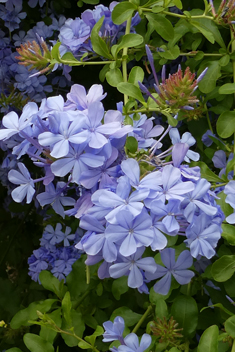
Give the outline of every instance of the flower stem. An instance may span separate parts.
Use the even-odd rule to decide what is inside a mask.
[[[150,312],[151,312],[152,308],[151,304],[150,307],[149,305],[146,311],[142,316],[141,318],[132,331],[132,333],[136,333],[139,328],[147,317]]]
[[[123,48],[122,59],[123,57],[122,64],[123,82],[127,82],[127,57],[128,49],[127,47]],[[125,35],[130,33],[131,24],[132,18],[132,16],[130,16],[127,21],[126,26]],[[128,97],[125,93],[124,96],[124,104],[125,106],[128,101]]]
[[[232,41],[231,48],[231,49],[232,54],[235,50],[235,42],[233,32],[234,31],[230,30],[231,34]],[[235,82],[235,60],[232,60],[233,70],[233,82]],[[234,149],[233,154],[234,152],[234,159],[235,157],[235,142],[234,145]],[[234,176],[235,174],[235,164],[234,166]],[[235,132],[234,134],[234,143],[235,141]],[[234,100],[235,98],[235,92],[234,94]]]

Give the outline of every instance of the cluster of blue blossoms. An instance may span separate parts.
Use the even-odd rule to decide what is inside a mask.
[[[201,256],[210,259],[215,253],[215,248],[221,235],[221,224],[224,219],[224,215],[215,201],[216,197],[210,189],[211,184],[206,180],[201,178],[199,167],[190,168],[186,165],[182,165],[183,160],[198,159],[198,155],[188,148],[196,142],[189,132],[181,137],[177,129],[170,126],[165,130],[161,125],[154,126],[152,120],[141,114],[139,121],[133,120],[131,125],[124,125],[124,117],[119,109],[105,111],[101,101],[105,96],[101,85],[93,85],[87,93],[83,86],[75,84],[67,95],[66,102],[61,95],[43,99],[40,107],[31,102],[26,104],[20,117],[13,111],[5,115],[2,121],[3,127],[0,131],[0,139],[5,146],[12,149],[12,153],[18,160],[26,154],[41,171],[42,177],[33,179],[23,162],[18,162],[18,170],[10,170],[8,174],[9,181],[17,186],[11,192],[13,200],[20,203],[25,199],[29,204],[35,197],[42,207],[51,205],[55,212],[62,216],[69,215],[80,219],[80,228],[87,231],[75,248],[87,254],[86,264],[91,265],[102,261],[98,271],[99,278],[128,276],[128,286],[148,294],[147,282],[161,278],[154,286],[156,292],[167,294],[170,288],[172,276],[181,285],[188,283],[195,274],[189,269],[193,263],[193,258],[199,259]],[[142,176],[138,161],[125,157],[124,148],[127,136],[137,137],[138,146],[147,153],[140,162],[154,165],[154,172],[147,171]],[[168,237],[181,236],[186,247],[176,261],[175,250],[167,247]],[[153,257],[144,256],[146,247],[150,247],[153,252],[160,251],[163,266],[156,263]],[[43,256],[48,249],[45,246],[29,260],[31,270]],[[168,133],[173,145],[165,151],[162,151],[162,140]],[[68,272],[57,269],[51,269],[60,278]],[[149,149],[158,152],[153,156],[154,162],[147,157]],[[55,260],[65,255],[66,247],[57,256]],[[36,191],[35,183],[43,183]],[[44,266],[48,268],[49,262],[45,260]],[[47,246],[54,245],[53,240]]]
[[[125,22],[121,25],[115,25],[112,21],[111,17],[113,9],[118,2],[113,1],[108,8],[103,5],[96,6],[94,10],[87,10],[82,13],[80,18],[78,17],[74,19],[70,18],[66,20],[64,25],[61,27],[59,35],[59,41],[61,42],[60,51],[61,55],[62,55],[69,51],[73,53],[75,57],[79,57],[86,53],[94,53],[91,42],[90,38],[92,29],[97,22],[104,16],[104,20],[102,26],[100,29],[99,34],[109,45],[114,45],[119,37],[125,33]],[[132,19],[131,27],[131,31],[134,32],[134,26],[140,22],[140,18],[138,12]]]
[[[42,236],[40,240],[41,247],[38,249],[33,251],[33,255],[28,259],[29,269],[29,274],[34,281],[39,281],[39,273],[43,270],[50,270],[54,276],[60,280],[64,279],[66,282],[66,276],[70,273],[72,269],[72,265],[76,260],[80,258],[80,252],[76,250],[74,246],[78,241],[79,235],[78,233],[74,234],[71,233],[71,228],[67,226],[64,232],[62,230],[62,226],[59,222],[54,229],[51,225],[47,225]]]

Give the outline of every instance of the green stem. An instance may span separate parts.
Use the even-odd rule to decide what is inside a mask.
[[[214,57],[223,57],[224,55],[224,54],[208,53],[206,54],[204,54],[204,56],[211,57],[211,56]],[[180,56],[195,56],[199,53],[197,52],[193,53],[189,52],[190,53],[180,53],[179,57]]]
[[[221,187],[226,185],[228,183],[222,183],[214,185],[210,186],[213,188],[216,188]]]
[[[230,30],[231,34],[232,41],[231,50],[232,54],[235,50],[235,42],[233,32],[234,31]],[[233,70],[233,82],[235,82],[235,60],[232,60]],[[234,159],[235,157],[235,143],[234,145]],[[234,166],[234,176],[235,174],[235,164]],[[235,132],[234,134],[234,142],[235,140]],[[234,99],[235,97],[235,92],[234,94]]]
[[[207,106],[205,103],[204,108],[206,109],[206,113],[208,125],[212,133],[214,133],[213,130],[210,120],[208,111]]]
[[[123,82],[127,82],[127,58],[128,48],[126,47],[124,48],[123,49],[122,57],[123,59],[122,64]],[[125,34],[129,34],[130,32],[132,17],[132,16],[128,18],[126,26]],[[125,106],[128,101],[128,97],[125,93],[124,96],[124,104]]]
[[[189,17],[185,15],[178,14],[171,12],[165,11],[160,12],[163,13],[163,14],[179,18],[190,19],[195,19],[206,18],[212,20],[213,20],[215,19],[211,16],[207,16],[203,14],[204,15],[198,15]],[[153,12],[153,10],[152,9],[144,8],[143,7],[140,9],[144,12]]]
[[[61,329],[57,326],[57,329],[59,333],[64,334],[71,336],[75,338],[80,342],[84,342],[84,343],[89,345],[90,346],[89,348],[96,352],[100,352],[100,351],[86,341],[81,338],[74,333],[72,333],[65,331]]]
[[[72,65],[73,66],[77,66],[94,65],[101,65],[110,64],[114,62],[116,61],[96,61],[98,62],[94,61],[95,62],[89,61],[79,61],[75,62],[75,60]],[[68,60],[66,63],[66,60],[60,60],[62,61],[58,61],[58,63],[62,63],[61,62],[66,65],[69,65],[70,63]]]
[[[142,324],[148,315],[151,311],[152,310],[152,306],[150,305],[147,309],[145,313],[143,314],[141,318],[132,331],[132,333],[136,333],[139,328]]]
[[[186,341],[185,344],[184,352],[189,352],[189,341]],[[206,351],[205,350],[205,352],[206,352]]]
[[[87,296],[89,295],[90,291],[89,289],[85,291],[85,292],[80,298],[74,305],[73,308],[76,310]]]
[[[235,352],[235,340],[233,340],[233,344],[232,347],[231,352]]]
[[[89,286],[90,280],[90,271],[89,266],[86,265],[86,282]]]

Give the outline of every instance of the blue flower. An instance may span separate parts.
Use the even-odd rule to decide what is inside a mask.
[[[171,284],[171,274],[180,285],[184,285],[190,282],[194,274],[192,271],[186,269],[192,266],[193,262],[192,256],[191,256],[189,251],[185,250],[186,251],[181,252],[176,262],[175,261],[175,249],[171,248],[167,248],[160,252],[162,261],[166,268],[163,267],[157,264],[157,271],[153,274],[147,274],[146,277],[151,280],[156,279],[162,277],[154,286],[155,292],[165,295],[169,292]]]
[[[103,342],[110,342],[115,340],[119,340],[121,343],[123,340],[123,334],[125,326],[124,319],[121,317],[117,316],[114,320],[114,322],[108,321],[104,323],[103,324],[105,331],[103,335]]]
[[[151,336],[147,334],[143,334],[140,343],[138,337],[135,333],[130,333],[124,338],[124,342],[125,344],[118,347],[118,352],[143,352],[150,346],[152,339],[151,341]]]
[[[11,194],[14,201],[18,203],[21,203],[26,196],[26,203],[30,203],[32,200],[34,193],[35,193],[34,184],[30,174],[27,169],[23,163],[18,163],[19,172],[15,170],[10,170],[8,174],[9,181],[17,185],[20,185],[13,190]]]
[[[187,228],[186,232],[187,240],[184,241],[190,248],[191,255],[196,258],[200,255],[204,256],[209,259],[216,254],[214,248],[216,247],[217,243],[221,236],[221,227],[218,225],[212,222],[212,217],[210,217],[204,213],[203,213],[197,217],[195,217],[193,223]]]

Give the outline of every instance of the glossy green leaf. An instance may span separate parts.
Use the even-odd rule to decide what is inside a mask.
[[[142,68],[138,66],[136,66],[132,68],[128,78],[128,82],[133,84],[139,87],[138,84],[139,80],[142,84],[142,82],[144,78],[144,72]]]
[[[204,331],[199,341],[197,352],[218,352],[218,341],[219,331],[218,326],[214,325],[212,325]]]
[[[95,5],[99,3],[99,0],[81,0],[85,3],[88,4]]]
[[[140,90],[140,88],[131,83],[125,82],[121,83],[119,83],[117,87],[118,91],[131,97],[138,100],[139,101],[143,103],[145,103],[145,101]]]
[[[60,62],[61,58],[60,55],[59,48],[61,44],[61,42],[57,42],[52,48],[51,51],[51,55],[52,59],[54,59],[59,62]]]
[[[130,33],[123,36],[120,43],[119,43],[117,48],[117,52],[126,47],[128,48],[137,46],[143,43],[143,37],[141,35],[132,33]]]
[[[233,316],[227,319],[224,324],[225,330],[232,338],[235,338],[235,315],[233,315]]]
[[[121,72],[120,69],[117,68],[109,70],[106,74],[106,79],[109,85],[114,86],[112,87],[117,87],[118,84],[122,82],[123,82],[123,77]]]
[[[232,207],[227,203],[225,201],[227,196],[224,192],[220,192],[217,196],[220,198],[215,200],[218,205],[220,205],[221,209],[222,210],[226,217],[232,213],[233,211]]]
[[[227,241],[230,245],[235,246],[235,229],[234,225],[226,224],[222,224],[222,228],[223,232],[222,233],[222,237],[227,240]]]
[[[137,151],[138,147],[138,141],[136,140],[137,139],[131,136],[128,136],[126,140],[126,145],[125,145],[128,151],[132,152],[130,153],[135,153]]]
[[[205,26],[196,21],[190,21],[190,24],[197,28],[204,36],[207,40],[213,44],[215,43],[215,39],[212,32],[210,32],[210,30]]]
[[[137,8],[138,7],[133,4],[129,2],[125,1],[120,3],[115,6],[112,12],[112,20],[115,24],[119,25],[126,21],[127,21],[127,19],[131,17],[133,13]]]
[[[229,64],[230,60],[230,55],[227,54],[223,56],[219,61],[220,66],[227,66]],[[220,93],[222,94],[226,94],[226,93]],[[227,95],[228,94],[230,93],[227,93]]]
[[[217,131],[218,135],[222,138],[227,138],[231,136],[235,131],[235,111],[224,111],[219,117],[216,126]]]
[[[164,39],[168,41],[174,38],[174,29],[170,21],[163,16],[158,14],[153,14],[150,13],[146,14],[146,17],[150,23],[151,23],[158,34]]]
[[[62,56],[61,61],[62,63],[69,66],[78,66],[82,65],[82,62],[76,59],[72,53],[71,52],[67,52]]]
[[[173,60],[177,59],[180,54],[180,49],[178,45],[173,46],[175,47],[170,48],[167,50],[163,52],[159,52],[159,55],[164,58],[169,60]]]
[[[224,255],[214,263],[213,263],[211,271],[213,277],[216,281],[220,282],[224,282],[226,281],[234,274],[235,270],[235,255]]]
[[[110,54],[109,49],[106,43],[99,35],[99,31],[102,25],[104,20],[104,15],[95,25],[92,30],[91,35],[91,39],[92,47],[95,52],[102,57],[109,58],[107,59],[112,59],[112,55]]]
[[[171,314],[178,323],[180,328],[183,328],[182,333],[185,337],[191,337],[195,334],[198,321],[198,309],[196,301],[191,297],[189,296],[178,296],[174,301],[171,310]]]
[[[211,61],[207,63],[208,70],[206,74],[206,78],[199,82],[199,89],[204,93],[208,93],[212,91],[216,86],[216,82],[217,80],[221,75],[219,61]]]
[[[22,352],[22,350],[16,347],[11,348],[4,351],[6,352]]]
[[[26,333],[23,338],[25,344],[28,349],[32,352],[54,352],[54,348],[52,344],[45,340],[41,337],[37,335],[29,333]]]
[[[68,324],[65,320],[64,318],[62,321],[62,329],[64,330],[68,330],[72,328],[73,327],[74,328],[74,332],[77,336],[82,337],[85,327],[84,321],[81,313],[72,309],[70,314],[71,316],[71,324]],[[77,346],[78,342],[78,340],[74,337],[63,333],[61,334],[66,344],[70,347],[72,347]]]
[[[89,350],[91,348],[90,344],[84,341],[80,341],[78,344],[78,347],[82,348],[80,349],[85,349]]]
[[[70,293],[67,291],[62,301],[62,307],[63,315],[68,325],[71,325],[72,321],[71,320],[71,311],[72,305],[70,297]]]
[[[160,299],[156,301],[155,306],[155,316],[158,318],[163,319],[165,316],[167,319],[168,314],[168,310],[167,305],[165,301],[166,300]]]
[[[51,343],[53,343],[55,338],[57,334],[57,332],[45,326],[41,326],[40,335],[43,339]],[[56,325],[60,328],[61,326],[62,321],[61,312],[61,308],[57,309],[51,313],[47,314],[48,317],[54,321]]]
[[[45,289],[54,292],[59,298],[63,298],[64,295],[67,290],[67,286],[66,288],[61,280],[61,283],[51,272],[47,271],[41,271],[40,275],[39,273],[39,278],[42,285]]]
[[[235,83],[227,83],[223,85],[219,88],[219,93],[222,94],[230,94],[235,93]]]
[[[206,179],[210,182],[223,182],[220,177],[219,177],[212,171],[210,169],[204,162],[193,162],[192,165],[195,166],[199,166],[201,170],[201,177]]]
[[[93,346],[95,345],[96,337],[100,336],[104,333],[104,329],[100,326],[97,326],[96,330],[95,331],[92,335],[88,336],[85,337],[85,340]]]
[[[121,316],[125,321],[126,326],[132,326],[136,324],[139,321],[142,316],[141,314],[138,314],[134,312],[129,308],[124,306],[125,307],[121,307],[115,310],[114,311],[109,319],[113,321],[116,316]]]
[[[41,313],[45,313],[50,310],[52,306],[57,300],[55,299],[47,299],[47,300],[35,302],[31,303],[28,307],[16,313],[16,314],[12,319],[10,324],[12,329],[17,329],[21,327],[21,326],[25,326],[32,325],[27,322],[30,320],[36,320],[38,317],[37,311],[40,311]]]

